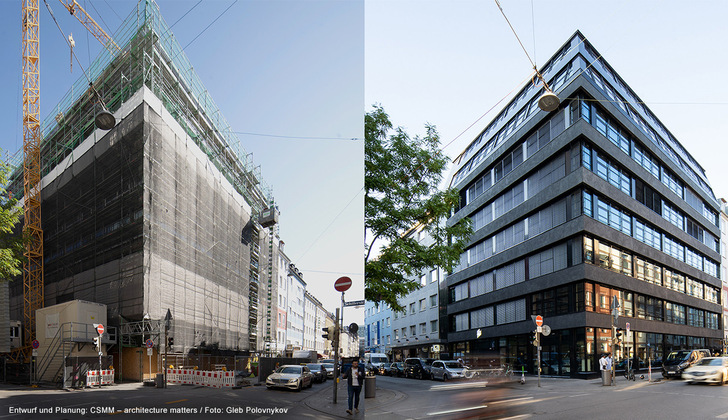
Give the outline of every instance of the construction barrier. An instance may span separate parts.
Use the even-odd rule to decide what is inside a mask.
[[[215,388],[231,388],[235,386],[235,372],[219,371],[205,371],[182,369],[167,369],[167,379],[168,383],[187,385],[197,385]]]
[[[114,383],[114,370],[101,370],[100,372],[97,370],[89,370],[86,374],[86,387],[104,385],[109,385]]]

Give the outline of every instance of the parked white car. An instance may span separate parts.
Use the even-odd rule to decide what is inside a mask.
[[[706,357],[701,359],[694,365],[684,370],[681,377],[689,384],[697,382],[715,383],[719,385],[728,382],[728,357]]]
[[[437,360],[432,363],[430,370],[432,379],[438,379],[444,381],[451,379],[464,378],[464,367],[459,362],[450,360]]]

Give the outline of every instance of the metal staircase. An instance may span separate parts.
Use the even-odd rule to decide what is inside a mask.
[[[93,338],[98,335],[92,324],[86,324],[73,322],[69,322],[61,325],[53,338],[44,346],[48,349],[36,363],[36,372],[35,377],[37,382],[51,382],[57,384],[62,385],[64,378],[63,372],[66,358],[73,356],[74,349],[80,350],[84,345],[93,345]],[[102,344],[116,344],[116,327],[107,327],[101,341]]]

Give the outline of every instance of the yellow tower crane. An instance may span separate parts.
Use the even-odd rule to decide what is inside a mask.
[[[23,233],[26,238],[25,257],[23,268],[23,285],[24,345],[11,354],[12,359],[18,361],[23,357],[25,361],[30,360],[31,346],[36,334],[36,311],[44,307],[44,281],[43,236],[41,212],[41,159],[40,105],[39,0],[22,0],[22,34],[23,144],[24,158],[23,162],[24,180],[24,218]],[[73,15],[114,55],[121,49],[75,0],[64,1],[59,0],[69,12]]]

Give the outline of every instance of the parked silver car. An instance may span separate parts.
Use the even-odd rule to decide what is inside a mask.
[[[436,379],[446,381],[450,379],[463,378],[464,376],[463,371],[464,367],[459,362],[450,360],[437,360],[432,363],[430,370],[432,379]]]
[[[326,369],[328,379],[333,379],[334,377],[334,364],[332,363],[322,362],[323,367]]]
[[[299,391],[306,387],[311,387],[313,382],[313,376],[308,367],[307,366],[291,365],[284,365],[280,367],[266,379],[266,387],[269,389],[277,387],[293,389]]]

